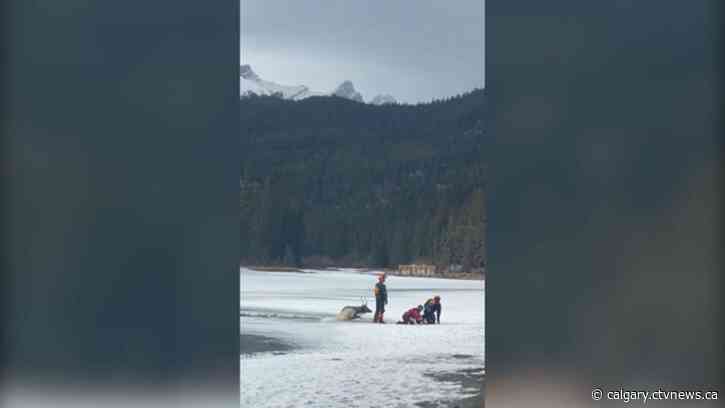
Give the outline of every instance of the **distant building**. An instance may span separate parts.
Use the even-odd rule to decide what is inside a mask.
[[[426,264],[411,264],[407,265],[398,265],[397,270],[392,274],[399,276],[430,277],[443,277],[453,279],[466,279],[481,280],[485,279],[485,268],[474,268],[469,271],[464,271],[462,265],[456,264],[449,265],[445,267],[437,267],[436,265]]]
[[[436,276],[437,269],[435,265],[425,264],[410,264],[408,265],[399,265],[397,271],[398,275],[403,276]]]

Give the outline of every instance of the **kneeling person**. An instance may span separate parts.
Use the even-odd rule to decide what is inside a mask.
[[[425,322],[429,324],[440,323],[441,305],[440,300],[440,296],[435,296],[434,298],[430,299],[425,302],[423,318]]]
[[[401,324],[418,324],[422,323],[422,317],[420,313],[423,309],[423,305],[420,305],[415,308],[411,308],[402,315],[402,320]]]

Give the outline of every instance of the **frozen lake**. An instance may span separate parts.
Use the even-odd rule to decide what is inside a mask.
[[[459,383],[434,380],[431,374],[469,370],[484,371],[484,285],[482,281],[471,281],[389,276],[386,282],[389,294],[384,325],[372,323],[372,314],[365,314],[362,319],[351,322],[336,322],[335,315],[345,305],[360,305],[360,297],[368,296],[370,308],[374,309],[373,287],[377,280],[376,274],[353,270],[290,272],[260,272],[242,268],[240,321],[243,343],[246,334],[251,338],[269,337],[290,347],[274,351],[256,352],[242,344],[241,365],[241,406],[249,407],[412,407],[416,402],[449,401],[480,393],[480,387],[465,388]],[[420,304],[434,295],[440,295],[442,304],[441,325],[413,326],[391,324],[400,319],[405,310]]]

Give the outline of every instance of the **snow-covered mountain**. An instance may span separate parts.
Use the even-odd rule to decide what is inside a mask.
[[[263,95],[268,95],[281,94],[284,99],[298,100],[317,95],[325,95],[322,93],[314,92],[304,85],[294,86],[290,86],[280,85],[273,82],[261,79],[252,69],[249,65],[241,65],[240,91],[240,95],[243,96],[250,94]]]
[[[283,99],[299,100],[314,96],[329,96],[333,95],[359,102],[365,103],[361,93],[356,90],[352,82],[348,80],[341,83],[334,91],[328,92],[318,92],[310,90],[307,86],[302,85],[292,86],[282,85],[269,81],[261,79],[252,69],[249,64],[241,65],[240,76],[240,95],[243,97],[252,94],[263,96],[280,95]],[[396,103],[396,101],[391,95],[378,95],[369,103],[377,105]]]
[[[337,87],[335,91],[332,92],[332,95],[348,99],[359,102],[364,102],[361,94],[355,90],[354,86],[350,80],[346,80]]]
[[[394,104],[398,102],[396,100],[393,96],[386,94],[380,94],[375,97],[370,103],[376,105]]]

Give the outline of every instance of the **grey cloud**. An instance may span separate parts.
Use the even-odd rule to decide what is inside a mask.
[[[405,102],[423,101],[452,95],[484,86],[484,0],[437,1],[433,0],[371,0],[367,1],[345,0],[241,0],[241,48],[242,62],[251,64],[260,75],[266,79],[289,85],[304,84],[321,91],[333,90],[343,80],[350,79],[367,100],[380,93],[388,93]]]

